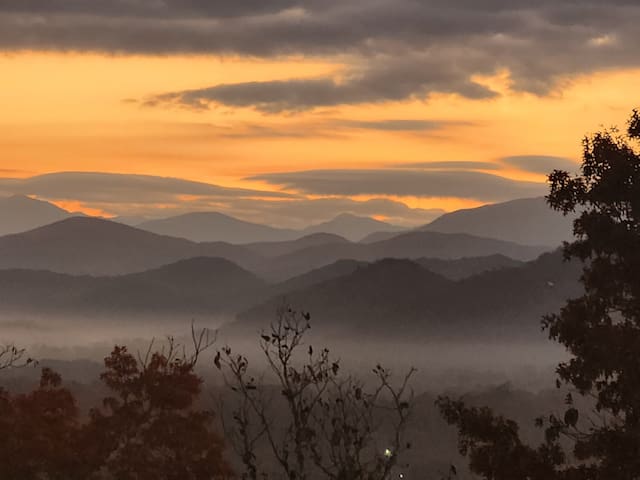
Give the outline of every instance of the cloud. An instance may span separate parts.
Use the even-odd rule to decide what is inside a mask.
[[[467,98],[480,99],[492,97],[496,95],[488,88],[461,77],[455,70],[446,70],[431,59],[425,57],[418,59],[408,56],[401,58],[385,58],[348,72],[342,79],[326,78],[297,79],[227,84],[222,84],[211,87],[156,95],[145,100],[145,106],[176,105],[198,110],[206,109],[213,105],[222,105],[228,107],[249,107],[265,113],[293,112],[349,104],[376,103],[390,101],[400,101],[415,97],[423,98],[434,92],[456,93]],[[416,69],[416,62],[423,64]]]
[[[134,203],[139,204],[151,203],[158,204],[177,201],[186,197],[201,197],[210,199],[233,198],[292,198],[289,194],[282,192],[263,191],[222,187],[216,185],[173,178],[144,175],[117,174],[96,172],[59,172],[21,179],[15,178],[0,178],[0,194],[18,194],[31,195],[52,200],[74,200],[85,203],[118,204]]]
[[[502,163],[507,165],[527,172],[543,174],[547,175],[555,169],[568,171],[573,174],[579,170],[580,164],[567,158],[541,155],[523,155],[519,156],[514,156],[506,157],[501,159]]]
[[[423,169],[428,170],[497,170],[501,167],[495,163],[475,161],[435,161],[431,162],[419,162],[399,164],[394,164],[393,167],[396,168]]]
[[[174,17],[183,18],[213,18],[217,17],[228,18],[246,15],[271,14],[295,7],[299,2],[295,0],[245,0],[238,2],[231,0],[165,0],[161,1],[153,0],[100,0],[96,1],[78,0],[26,0],[19,2],[11,0],[0,0],[0,11],[25,14],[55,14],[90,15],[108,18],[150,18],[165,19]]]
[[[297,199],[289,201],[255,202],[245,200],[234,203],[226,212],[244,219],[258,223],[265,223],[292,228],[301,228],[326,221],[341,213],[349,213],[360,216],[383,217],[387,222],[397,225],[412,227],[424,225],[446,212],[440,209],[430,209],[412,208],[401,202],[383,198],[378,198],[362,201],[341,197],[315,199]]]
[[[471,125],[467,122],[463,122],[417,119],[396,119],[366,120],[331,118],[324,118],[319,120],[285,122],[268,124],[247,122],[240,122],[228,125],[205,125],[208,133],[225,138],[344,138],[356,131],[366,130],[390,133],[401,133],[429,135],[451,126]],[[201,123],[194,126],[201,129]]]
[[[141,175],[76,172],[61,172],[25,178],[0,178],[0,196],[15,194],[30,195],[45,200],[70,204],[77,208],[107,213],[111,215],[133,218],[159,218],[197,211],[217,211],[249,221],[293,228],[303,227],[332,218],[341,213],[349,213],[368,216],[381,216],[398,225],[414,226],[424,224],[443,213],[440,209],[411,208],[401,202],[382,198],[361,201],[348,198],[313,198],[282,192],[228,188],[210,184],[179,179]]]
[[[476,75],[487,75],[505,69],[511,73],[512,89],[546,95],[563,77],[606,69],[640,67],[640,58],[630,46],[640,44],[640,3],[630,0],[589,0],[566,2],[547,0],[225,0],[99,0],[0,0],[0,48],[8,50],[96,51],[114,53],[159,54],[197,53],[254,57],[309,56],[336,58],[347,67],[336,77],[210,85],[178,92],[170,92],[149,101],[173,101],[192,107],[220,104],[231,106],[251,106],[267,112],[303,110],[323,106],[405,100],[411,98],[426,98],[436,92],[453,92],[469,98],[488,98],[493,92],[471,80]]]
[[[429,198],[434,197],[454,197],[488,202],[501,201],[517,198],[541,196],[546,193],[548,187],[543,183],[517,181],[498,176],[480,172],[412,169],[383,169],[379,170],[315,170],[266,174],[250,177],[249,180],[264,181],[287,190],[292,190],[315,195],[342,195],[346,196],[365,195],[382,195],[413,196]]]
[[[336,121],[334,125],[348,128],[379,131],[394,132],[423,132],[439,130],[447,126],[458,125],[469,125],[468,123],[431,120],[407,119],[387,119],[385,120],[370,121],[358,120],[350,120]]]

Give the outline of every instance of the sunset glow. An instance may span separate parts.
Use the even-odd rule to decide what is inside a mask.
[[[359,52],[296,53],[268,55],[233,53],[175,52],[95,51],[90,48],[50,49],[24,46],[8,48],[0,56],[0,159],[0,174],[6,178],[26,178],[53,172],[98,172],[171,177],[228,187],[275,191],[285,190],[308,199],[327,196],[265,181],[264,175],[298,171],[412,169],[451,170],[444,162],[478,162],[486,165],[471,170],[519,181],[545,183],[546,170],[513,167],[502,159],[515,156],[550,156],[577,162],[584,133],[625,122],[633,91],[640,82],[640,70],[625,66],[554,75],[552,88],[544,92],[526,91],[508,64],[495,70],[473,73],[467,80],[492,95],[435,91],[392,98],[335,101],[329,97],[367,73]],[[340,195],[347,200],[386,198],[415,209],[452,209],[475,206],[503,199],[499,197],[433,193],[427,185],[423,192],[364,192]],[[311,86],[334,89],[305,99],[301,108],[278,103],[240,100],[238,89],[264,85],[274,89],[293,81],[292,88]],[[34,190],[31,194],[83,212],[114,216],[134,211],[153,217],[165,210],[161,198],[142,207],[120,202],[96,202],[81,198],[55,198]],[[595,54],[599,49],[616,48],[617,37],[607,34],[593,37],[585,47]],[[406,224],[423,223],[419,214],[395,218],[387,212],[371,211],[367,214]],[[307,19],[307,12],[293,9],[269,19],[286,22]],[[188,210],[189,202],[176,198],[169,210]],[[218,204],[231,213],[242,214],[242,207]],[[504,36],[494,36],[487,49],[509,39]],[[228,95],[229,101],[211,101],[206,95]],[[215,204],[194,204],[192,208],[214,208]],[[341,212],[326,212],[326,218]],[[394,70],[384,70],[392,78]]]

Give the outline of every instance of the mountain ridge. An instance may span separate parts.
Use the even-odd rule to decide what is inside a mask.
[[[543,314],[555,311],[569,298],[579,294],[582,288],[579,282],[581,267],[577,262],[565,263],[560,251],[543,254],[535,260],[518,266],[483,272],[457,281],[447,279],[410,260],[387,259],[359,268],[343,276],[327,280],[287,294],[286,301],[292,308],[312,312],[315,329],[329,335],[358,335],[364,339],[371,337],[390,338],[395,336],[428,339],[458,337],[463,333],[471,338],[496,339],[502,337],[513,338],[540,339],[540,321]],[[283,301],[283,296],[276,296],[239,314],[236,321],[227,327],[227,334],[234,335],[266,325]]]
[[[555,248],[572,238],[572,215],[564,216],[559,212],[554,211],[548,206],[544,197],[534,197],[514,200],[467,209],[459,210],[442,215],[430,223],[418,228],[421,231],[431,231],[443,233],[465,233],[484,237],[500,239],[522,244],[545,246]]]
[[[0,198],[0,236],[12,234],[27,231],[40,226],[56,222],[72,216],[73,214],[49,202],[36,199],[23,195],[14,195]]]

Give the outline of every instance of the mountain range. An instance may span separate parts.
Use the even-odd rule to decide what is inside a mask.
[[[225,258],[239,264],[258,262],[259,258],[242,247],[221,243],[198,244],[187,240],[158,235],[111,221],[88,217],[74,217],[22,233],[0,237],[0,269],[20,268],[24,269],[47,270],[60,273],[100,275],[112,275],[139,272],[191,257],[208,256]]]
[[[299,239],[317,233],[335,235],[351,241],[369,244],[389,239],[412,230],[389,224],[372,218],[343,213],[328,221],[301,229],[286,229],[244,221],[218,212],[194,212],[167,218],[143,221],[132,217],[120,217],[113,220],[157,234],[190,240],[197,243],[210,242],[222,242],[234,244],[251,244],[269,242],[284,242]],[[555,247],[571,237],[571,224],[573,216],[565,217],[547,207],[544,197],[528,199],[522,199],[447,213],[428,224],[413,230],[443,233],[461,233],[529,245]],[[0,235],[23,232],[76,215],[47,202],[17,195],[0,200]]]
[[[300,230],[287,230],[246,222],[218,213],[194,213],[134,226],[94,217],[76,216],[51,204],[27,197],[15,196],[0,201],[1,232],[13,232],[0,237],[0,312],[13,311],[107,316],[137,314],[162,317],[219,315],[238,319],[224,330],[244,335],[271,320],[278,305],[285,301],[298,308],[314,312],[314,324],[327,333],[383,337],[393,335],[409,338],[446,337],[462,332],[479,337],[537,335],[540,314],[556,310],[566,299],[579,292],[579,266],[563,263],[560,252],[548,253],[569,237],[572,219],[549,210],[543,199],[525,199],[450,213],[419,229],[407,230],[373,219],[347,215]]]
[[[369,268],[371,264],[354,260],[342,260],[281,282],[269,283],[250,272],[225,259],[210,257],[195,257],[138,273],[107,276],[73,275],[42,270],[14,269],[0,270],[0,310],[19,310],[76,314],[99,313],[171,313],[205,314],[235,313],[268,298],[284,295],[353,274],[361,269]],[[502,256],[495,256],[454,260],[420,259],[414,264],[421,269],[430,266],[434,273],[450,279],[465,278],[486,271],[507,268],[519,263]]]
[[[477,257],[498,254],[517,260],[532,260],[548,249],[541,247],[531,247],[489,238],[483,238],[465,234],[445,234],[433,232],[412,231],[399,234],[388,239],[371,243],[355,243],[347,242],[318,245],[302,249],[271,259],[268,265],[263,263],[265,268],[258,268],[257,273],[271,279],[282,280],[332,263],[341,259],[350,259],[367,262],[371,262],[387,258],[397,258],[418,259],[424,257],[446,259],[457,259],[467,257]]]
[[[286,304],[295,309],[312,312],[314,327],[327,334],[340,336],[354,334],[363,339],[370,337],[387,338],[440,339],[464,334],[477,339],[518,338],[539,338],[541,315],[556,311],[567,299],[579,294],[582,288],[578,281],[581,269],[578,263],[564,263],[561,252],[557,251],[522,265],[485,271],[457,281],[446,278],[425,268],[416,262],[404,259],[386,259],[370,264],[358,266],[349,273],[279,295],[240,314],[237,321],[227,327],[228,335],[242,335],[256,331],[269,324],[279,306]]]
[[[96,314],[129,315],[133,313],[161,315],[200,315],[232,314],[245,305],[266,294],[268,285],[251,273],[222,258],[196,257],[147,271],[128,275],[96,277],[92,276],[76,276],[46,271],[24,270],[0,270],[0,301],[3,311],[27,311],[43,313],[56,313],[89,315]]]
[[[540,315],[554,311],[568,298],[579,294],[579,264],[563,262],[560,251],[542,255],[532,262],[512,264],[500,256],[451,260],[420,259],[383,259],[372,263],[344,260],[278,283],[269,283],[229,261],[220,258],[196,257],[139,273],[115,276],[70,275],[45,271],[13,269],[0,271],[0,313],[30,313],[92,318],[151,315],[155,318],[238,318],[222,329],[225,336],[252,334],[272,321],[278,308],[284,304],[313,313],[315,330],[327,336],[356,334],[361,338],[401,338],[418,340],[471,335],[475,338],[532,338],[538,336]]]
[[[546,249],[461,234],[448,234],[415,231],[399,235],[388,240],[368,244],[354,243],[334,235],[318,234],[289,242],[256,244],[245,246],[219,242],[197,242],[156,234],[115,222],[89,217],[74,217],[26,232],[0,237],[0,269],[31,269],[73,274],[112,275],[135,273],[162,266],[176,261],[200,256],[224,258],[270,281],[280,281],[332,263],[343,258],[370,262],[386,258],[419,258],[424,257],[450,259],[500,254],[518,260],[531,260]]]
[[[331,220],[307,227],[303,231],[306,235],[316,233],[328,233],[338,235],[354,242],[358,242],[373,232],[401,232],[407,229],[368,217],[362,217],[346,213],[342,213]]]
[[[260,242],[279,242],[293,240],[317,233],[331,234],[343,237],[351,241],[358,241],[375,231],[398,232],[405,229],[367,217],[362,217],[346,213],[340,214],[331,220],[310,226],[301,230],[285,229],[272,227],[244,221],[216,212],[196,212],[158,220],[148,221],[138,224],[137,227],[158,234],[184,238],[197,242],[220,241],[237,244],[242,244]]]

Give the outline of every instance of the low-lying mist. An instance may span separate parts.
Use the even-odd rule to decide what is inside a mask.
[[[541,334],[539,340],[526,341],[520,340],[491,339],[479,341],[473,338],[454,340],[417,341],[379,338],[364,339],[354,336],[328,337],[312,329],[305,339],[305,343],[316,348],[328,348],[333,358],[339,359],[343,369],[366,379],[374,365],[381,364],[399,375],[414,366],[418,371],[412,383],[416,391],[440,392],[451,389],[463,391],[508,382],[518,388],[534,391],[549,387],[556,364],[565,357],[564,351]],[[212,333],[232,319],[219,317],[181,318],[133,317],[104,318],[39,316],[22,314],[0,316],[1,344],[12,343],[26,349],[29,355],[44,364],[53,361],[57,367],[68,371],[74,378],[66,378],[75,381],[89,381],[115,345],[125,345],[133,352],[146,352],[153,340],[153,349],[161,349],[167,338],[172,337],[188,351],[192,347],[191,329],[209,329]],[[224,346],[230,346],[234,352],[246,356],[257,373],[264,368],[264,356],[260,349],[260,332],[257,328],[253,334],[218,335],[214,344],[202,358],[199,368],[208,381],[217,382],[211,361],[216,350]],[[74,364],[94,365],[84,375],[81,369],[63,365]],[[10,375],[24,375],[24,371],[15,371]]]

